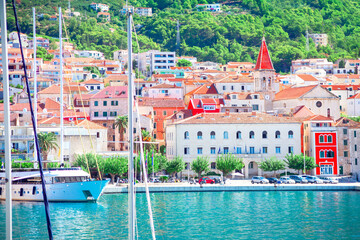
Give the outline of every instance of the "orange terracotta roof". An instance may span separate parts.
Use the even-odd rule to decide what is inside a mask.
[[[305,121],[333,121],[333,119],[322,115],[315,115],[313,116],[312,116],[306,119]]]
[[[58,116],[54,116],[52,117],[39,120],[38,123],[39,125],[44,124],[53,124],[60,125],[60,115]],[[70,124],[71,122],[66,120],[65,118],[63,121],[64,124]]]
[[[45,101],[45,108],[48,110],[60,110],[60,103],[49,98],[48,97]]]
[[[349,99],[360,99],[360,93],[358,93],[348,98]]]
[[[107,128],[100,125],[86,119],[83,120],[79,121],[77,125],[78,126],[84,127],[86,129],[105,129]]]
[[[91,79],[89,80],[85,81],[82,83],[86,85],[87,84],[103,84],[103,82],[95,80],[96,79]]]
[[[180,87],[179,87],[174,84],[158,84],[160,85],[156,85],[149,88],[182,88]]]
[[[294,99],[298,98],[302,96],[317,86],[315,85],[310,85],[312,86],[298,87],[294,87],[285,89],[279,92],[275,95],[275,100],[281,100]]]
[[[298,74],[296,75],[305,81],[318,81],[318,79],[311,75],[305,74]]]
[[[175,74],[154,74],[153,73],[152,78],[175,78]]]
[[[196,94],[218,94],[218,92],[215,86],[215,84],[211,83],[213,84],[205,84],[193,90],[186,94],[186,95],[190,96]]]

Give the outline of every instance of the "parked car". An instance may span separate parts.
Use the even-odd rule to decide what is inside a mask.
[[[203,177],[199,179],[199,183],[201,184],[205,184],[204,183],[206,184],[209,183],[210,184],[214,184],[215,182],[215,180],[214,180],[209,177]]]
[[[264,184],[270,183],[268,182],[270,181],[265,178],[261,176],[256,176],[252,177],[252,179],[251,183],[253,184],[256,183],[260,184],[259,183],[263,184],[266,183]]]
[[[295,181],[289,177],[281,177],[280,180],[282,183],[293,184],[295,184]]]
[[[291,179],[295,181],[295,183],[308,183],[308,179],[307,181],[306,178],[301,177],[303,176],[292,175],[288,177],[292,178]]]
[[[324,182],[322,183],[327,183],[336,184],[340,182],[336,179],[331,177],[320,176],[319,178]]]
[[[159,178],[155,177],[154,178],[150,177],[149,181],[155,183],[159,183],[160,182]]]
[[[220,183],[221,181],[221,177],[217,176],[210,176],[208,177],[216,182],[214,183]]]
[[[268,183],[278,183],[279,180],[277,178],[273,177],[269,178],[266,179],[270,182]]]
[[[315,176],[307,176],[307,178],[306,178],[310,184],[311,183],[322,184],[323,182],[324,181],[319,178]]]

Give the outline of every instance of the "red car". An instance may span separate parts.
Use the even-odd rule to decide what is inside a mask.
[[[199,183],[201,184],[206,183],[214,184],[216,182],[214,180],[208,177],[203,177],[199,179]]]

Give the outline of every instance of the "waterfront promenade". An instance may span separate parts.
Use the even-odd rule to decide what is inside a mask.
[[[248,180],[232,180],[223,185],[217,184],[204,184],[200,186],[199,184],[179,183],[149,183],[149,191],[152,192],[209,192],[232,191],[360,191],[360,183],[349,183],[327,184],[257,184],[253,184]],[[117,186],[110,183],[104,190],[104,194],[128,193],[128,189],[126,184],[121,184]],[[145,185],[141,183],[136,185],[136,192],[141,193],[145,193]]]

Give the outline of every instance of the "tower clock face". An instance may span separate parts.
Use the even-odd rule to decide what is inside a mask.
[[[269,95],[265,95],[265,99],[268,100],[270,99],[270,96]]]
[[[322,102],[321,101],[317,101],[316,104],[316,105],[319,109],[322,105]]]

